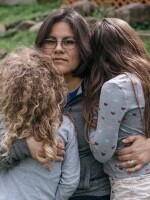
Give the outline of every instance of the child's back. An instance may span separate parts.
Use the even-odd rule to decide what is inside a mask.
[[[0,200],[36,200],[66,200],[72,195],[76,188],[78,184],[79,180],[80,168],[78,150],[76,138],[74,131],[74,126],[72,122],[65,116],[63,116],[63,122],[61,126],[58,130],[58,135],[63,141],[65,145],[65,156],[63,162],[55,162],[51,163],[52,169],[53,170],[49,171],[42,166],[39,162],[31,158],[27,158],[20,162],[12,168],[4,169],[0,169]]]
[[[2,70],[0,74],[1,78],[1,83],[0,87],[1,93],[0,101],[1,117],[1,121],[4,127],[0,127],[0,136],[1,141],[0,146],[0,154],[0,200],[33,200],[37,199],[44,200],[67,200],[73,193],[78,185],[79,179],[80,168],[78,151],[78,147],[76,139],[74,125],[67,116],[62,116],[62,111],[66,98],[67,91],[65,85],[63,76],[56,70],[50,58],[39,51],[31,48],[25,48],[19,52],[8,55],[2,64]],[[11,146],[14,140],[19,140],[23,138],[27,138],[31,133],[34,139],[42,144],[43,150],[36,155],[39,162],[31,158],[27,158],[22,161],[17,163],[14,167],[7,169],[3,167],[3,163],[7,161],[7,156],[9,157],[11,150]],[[55,162],[57,154],[56,145],[57,136],[61,138],[65,145],[65,156],[63,162]],[[45,163],[45,167],[52,164],[52,168],[51,172],[39,163]]]
[[[144,96],[141,83],[137,77],[133,75],[129,74],[122,74],[104,83],[102,87],[99,106],[100,108],[98,116],[98,122],[96,132],[95,130],[91,131],[90,137],[92,142],[91,147],[93,151],[94,155],[99,161],[104,163],[104,170],[110,177],[112,193],[112,199],[115,200],[125,197],[122,200],[131,199],[131,197],[141,200],[146,198],[142,198],[146,196],[148,200],[150,196],[147,191],[149,191],[150,171],[150,163],[146,164],[143,168],[138,171],[131,174],[127,174],[126,169],[121,169],[116,166],[118,161],[115,157],[115,151],[123,148],[124,146],[122,142],[123,139],[131,135],[144,134],[144,129],[143,125],[142,120],[144,116],[145,103]],[[133,84],[135,88],[136,96],[134,92]],[[138,101],[138,105],[136,99],[137,95]],[[147,188],[144,187],[147,185]]]
[[[121,169],[116,166],[117,161],[114,154],[116,150],[122,149],[124,146],[122,142],[123,139],[131,135],[135,135],[140,134],[144,135],[144,129],[143,125],[142,120],[144,116],[145,103],[144,96],[141,83],[139,79],[135,76],[130,74],[122,74],[108,81],[103,85],[100,100],[99,122],[97,126],[96,135],[94,129],[90,136],[93,143],[94,141],[98,145],[91,145],[94,151],[94,154],[99,161],[104,163],[104,170],[109,176],[121,179],[121,178],[134,177],[145,174],[150,172],[150,163],[146,165],[140,170],[132,174],[127,174],[126,169]],[[133,85],[134,84],[136,96],[134,92]],[[138,101],[138,105],[136,99],[137,95]]]

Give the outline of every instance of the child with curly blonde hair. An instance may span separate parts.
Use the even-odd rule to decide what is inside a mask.
[[[66,200],[72,195],[78,185],[79,177],[79,160],[77,143],[74,129],[74,125],[68,117],[62,114],[62,110],[66,100],[67,90],[66,90],[63,77],[55,68],[49,57],[45,55],[41,52],[33,48],[29,48],[25,47],[17,52],[11,53],[2,61],[1,66],[0,79],[1,77],[0,90],[1,95],[0,98],[1,124],[5,125],[5,129],[1,125],[0,132],[0,139],[1,137],[0,149],[1,155],[0,160],[6,159],[6,156],[9,156],[11,152],[11,146],[15,139],[20,139],[18,140],[32,136],[38,141],[42,141],[43,147],[43,152],[40,152],[37,156],[39,162],[31,158],[27,158],[20,162],[12,168],[8,169],[4,168],[0,170],[0,199],[7,200],[33,200],[37,199],[48,200]],[[55,162],[57,153],[56,150],[56,141],[58,137],[61,138],[65,145],[65,157],[63,162]],[[46,164],[47,169],[51,164],[52,170],[50,171],[45,169],[40,163],[41,161]],[[45,155],[43,159],[43,154]]]

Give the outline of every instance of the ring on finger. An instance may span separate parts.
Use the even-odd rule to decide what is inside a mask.
[[[136,160],[130,160],[130,167],[132,167],[136,165]]]

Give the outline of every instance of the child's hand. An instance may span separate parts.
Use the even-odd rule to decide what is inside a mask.
[[[56,142],[57,152],[56,162],[57,161],[63,161],[63,157],[65,153],[65,150],[63,149],[65,149],[63,141],[59,138],[57,138],[55,142]]]

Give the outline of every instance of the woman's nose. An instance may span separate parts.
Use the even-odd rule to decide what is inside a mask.
[[[58,52],[56,51],[64,51],[64,47],[63,49],[62,44],[61,42],[57,42],[56,46],[54,50],[54,51]]]

